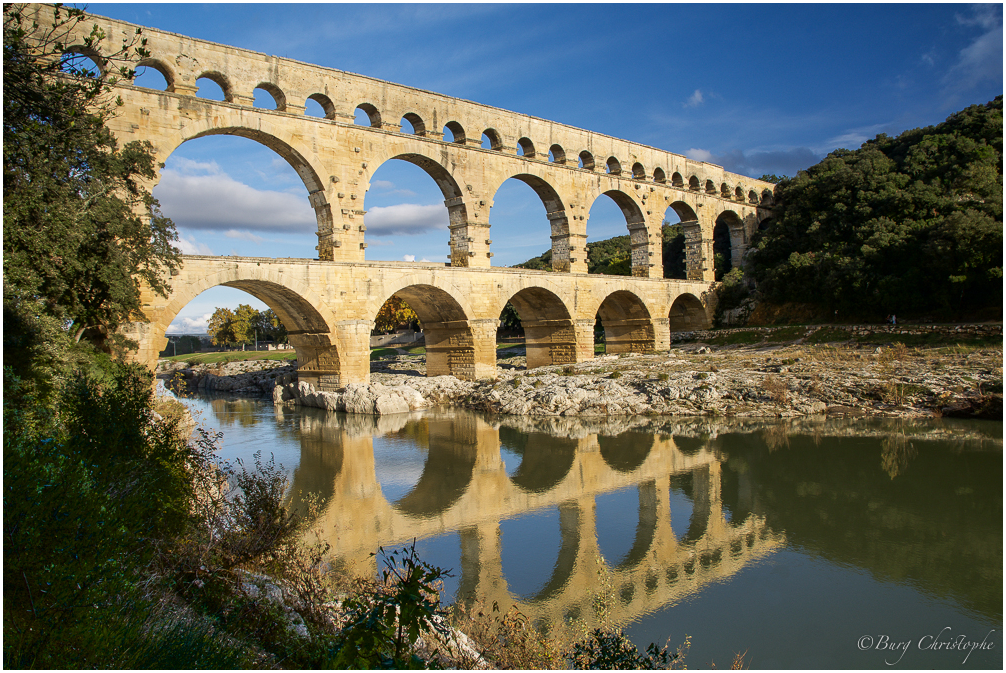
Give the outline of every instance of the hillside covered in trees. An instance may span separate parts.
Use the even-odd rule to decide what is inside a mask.
[[[630,237],[625,235],[586,244],[588,273],[615,275],[631,275],[631,257]],[[685,266],[684,235],[679,225],[670,225],[665,222],[662,228],[664,277],[669,278],[685,278]],[[552,253],[550,250],[515,267],[539,270],[551,270]]]
[[[1003,147],[1002,96],[986,104],[969,106],[937,126],[907,131],[894,138],[881,134],[855,150],[836,150],[815,166],[777,184],[772,217],[755,238],[748,270],[764,300],[774,303],[795,302],[814,304],[862,317],[889,313],[946,318],[999,310],[1002,306],[1003,189],[1002,152]]]

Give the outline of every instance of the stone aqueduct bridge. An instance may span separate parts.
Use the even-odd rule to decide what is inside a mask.
[[[710,309],[702,294],[713,279],[713,228],[727,226],[735,264],[740,262],[760,217],[758,208],[770,199],[772,185],[673,153],[522,114],[357,75],[143,27],[150,56],[139,63],[158,70],[168,83],[165,92],[120,83],[116,91],[125,104],[109,125],[120,141],[149,140],[160,163],[187,140],[218,134],[245,136],[270,148],[287,160],[305,182],[318,222],[317,260],[213,260],[187,258],[169,306],[181,308],[173,297],[190,296],[190,289],[223,282],[250,291],[278,311],[293,334],[300,362],[310,362],[318,382],[339,383],[367,380],[359,347],[378,306],[391,295],[355,297],[358,305],[375,309],[364,313],[343,303],[369,280],[368,290],[388,290],[429,305],[448,295],[460,306],[465,297],[484,305],[462,315],[456,305],[420,316],[434,345],[432,372],[474,376],[492,375],[480,344],[491,335],[489,306],[504,287],[550,293],[551,308],[531,318],[537,352],[550,351],[552,363],[591,357],[582,320],[593,319],[590,304],[600,305],[606,287],[631,303],[612,298],[607,325],[609,343],[664,345],[668,312],[676,297],[688,294],[691,320],[698,320],[697,307]],[[450,218],[450,273],[415,268],[416,286],[401,285],[408,273],[394,264],[365,264],[364,199],[375,171],[387,161],[405,160],[423,169],[441,189]],[[490,211],[496,191],[510,177],[530,185],[546,208],[555,275],[512,275],[491,267]],[[587,221],[592,204],[604,194],[614,199],[624,215],[631,242],[633,281],[585,278]],[[662,279],[661,224],[669,206],[678,214],[685,232],[688,283]],[[103,54],[81,46],[92,25],[98,24],[113,47],[135,35],[137,25],[91,15],[66,41],[69,51],[83,53],[105,68]],[[141,340],[140,359],[149,363],[164,345],[163,328],[173,319],[153,302],[149,306],[150,327],[135,327]],[[224,90],[224,102],[195,97],[201,77],[214,81]],[[255,88],[267,91],[277,103],[274,111],[253,107]],[[326,118],[304,115],[308,99],[320,103]],[[353,124],[358,107],[369,115],[370,126]],[[51,9],[39,6],[39,25],[51,22]],[[313,309],[288,323],[291,309]],[[297,288],[275,279],[296,276]],[[490,139],[491,149],[481,148],[483,133]],[[410,123],[413,133],[403,132],[402,119]]]
[[[694,439],[680,448],[673,438],[624,431],[625,427],[596,427],[562,439],[525,427],[528,439],[520,466],[509,476],[501,457],[501,427],[472,414],[426,415],[419,421],[400,414],[393,417],[351,417],[339,423],[333,413],[300,416],[301,463],[293,479],[293,491],[327,495],[315,526],[341,565],[366,577],[377,571],[372,553],[381,545],[390,547],[457,531],[460,539],[459,598],[498,602],[502,609],[517,602],[526,616],[547,627],[576,616],[590,628],[600,625],[594,602],[602,590],[615,594],[608,607],[612,623],[619,626],[697,592],[783,546],[785,537],[769,529],[763,518],[751,513],[741,521],[726,521],[721,502],[721,455]],[[500,521],[547,508],[558,508],[560,544],[554,566],[534,596],[514,596],[503,571]],[[407,434],[426,444],[427,456],[421,477],[410,492],[392,504],[382,492],[375,470],[373,435],[391,432],[413,423]],[[636,529],[632,546],[622,559],[603,558],[595,529],[596,497],[632,486],[639,494],[638,520],[624,522]],[[684,480],[690,483],[693,508],[690,520],[671,520],[670,491]]]

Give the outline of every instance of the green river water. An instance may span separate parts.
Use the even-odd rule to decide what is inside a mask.
[[[415,540],[422,559],[453,571],[442,592],[444,602],[482,600],[516,605],[545,631],[569,622],[622,628],[637,645],[691,642],[687,666],[728,668],[735,652],[744,652],[751,668],[1003,668],[1002,651],[1002,437],[1002,422],[851,420],[734,421],[729,419],[529,419],[437,411],[383,417],[351,416],[307,408],[276,408],[269,400],[201,396],[185,400],[205,426],[224,432],[220,458],[249,460],[257,451],[283,465],[290,477],[290,499],[300,507],[310,493],[321,502],[316,526],[332,546],[335,566],[353,572],[374,572],[377,546],[398,547]]]

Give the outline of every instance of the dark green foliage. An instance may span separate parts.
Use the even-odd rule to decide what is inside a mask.
[[[1002,141],[1002,96],[985,105],[975,105],[955,114],[937,126],[908,131],[893,139],[882,134],[855,151],[836,150],[820,163],[790,179],[782,179],[776,189],[772,224],[754,238],[753,273],[765,298],[774,303],[795,302],[822,304],[847,316],[907,315],[936,313],[947,316],[1002,305]]]
[[[584,640],[574,644],[569,655],[574,668],[581,670],[663,670],[668,668],[680,657],[677,653],[669,651],[667,647],[659,648],[652,642],[647,648],[645,656],[641,655],[638,650],[621,631],[606,631],[598,628],[593,630],[590,636]]]
[[[447,613],[440,606],[437,584],[448,573],[419,559],[414,544],[405,549],[386,552],[382,547],[379,551],[384,565],[382,573],[384,588],[373,595],[359,595],[347,600],[348,619],[341,633],[332,664],[337,668],[429,668],[431,664],[412,651],[420,635],[425,635],[428,643],[431,636],[445,638],[449,636]]]
[[[120,148],[105,124],[115,105],[108,91],[117,77],[132,77],[128,59],[146,55],[142,39],[126,39],[119,50],[110,56],[105,74],[92,74],[72,55],[63,55],[67,30],[85,18],[80,10],[57,10],[59,20],[55,29],[43,30],[31,19],[38,6],[4,5],[4,237],[4,286],[21,299],[42,299],[46,312],[70,324],[75,340],[86,334],[100,344],[123,322],[140,317],[139,281],[166,297],[168,290],[162,271],[179,265],[173,223],[159,214],[143,183],[156,175],[151,144],[132,142]],[[97,46],[105,37],[96,27],[83,45],[86,50]]]
[[[523,268],[531,270],[540,270],[551,271],[552,267],[552,250],[548,250],[539,256],[531,259],[521,264],[514,265],[514,268]]]
[[[514,306],[508,301],[500,315],[500,324],[499,329],[504,330],[517,330],[522,328],[521,320]]]
[[[4,666],[62,668],[71,665],[105,667],[118,642],[94,642],[92,621],[114,624],[121,611],[142,611],[143,600],[138,587],[139,574],[154,552],[150,541],[177,533],[186,517],[193,490],[188,467],[193,456],[172,423],[156,423],[149,411],[151,375],[138,367],[112,364],[102,377],[81,374],[67,377],[67,383],[56,392],[58,406],[37,408],[9,367],[4,371]]]
[[[789,179],[786,175],[780,176],[773,174],[764,174],[759,178],[759,180],[776,184],[784,180],[788,180]]]
[[[631,276],[631,259],[630,236],[624,235],[587,244],[587,273]],[[684,235],[679,224],[669,225],[665,223],[662,228],[664,277],[671,278],[686,278],[685,265]],[[551,249],[538,256],[514,267],[537,270],[551,270]]]
[[[736,308],[749,296],[750,292],[742,270],[739,268],[733,268],[722,277],[722,283],[717,289],[718,298],[717,313],[720,314],[724,311]]]
[[[662,227],[662,258],[664,270],[663,278],[687,279],[685,248],[685,237],[680,224],[669,225],[665,223]]]

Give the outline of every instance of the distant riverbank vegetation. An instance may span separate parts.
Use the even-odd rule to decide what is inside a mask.
[[[763,176],[776,185],[772,207],[766,209],[743,269],[728,269],[730,259],[714,245],[716,279],[721,281],[721,308],[733,308],[752,295],[761,306],[751,322],[803,322],[834,319],[879,321],[886,315],[937,320],[1002,318],[1003,218],[1003,102],[1001,96],[984,105],[972,105],[935,126],[907,131],[894,138],[881,134],[855,150],[839,149],[795,177]],[[587,244],[589,273],[631,275],[630,242],[627,235]],[[685,278],[684,236],[679,225],[663,225],[662,252],[665,278]],[[532,269],[550,269],[551,251],[517,266]]]

